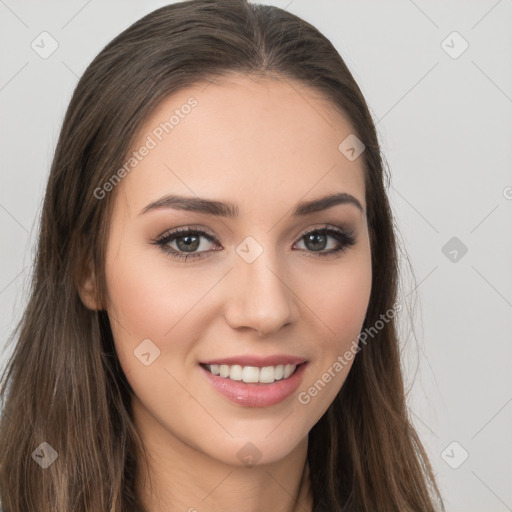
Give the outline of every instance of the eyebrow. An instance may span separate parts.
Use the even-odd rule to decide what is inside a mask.
[[[224,202],[202,198],[175,195],[169,194],[149,204],[141,210],[140,215],[156,210],[169,208],[204,213],[217,216],[232,218],[236,218],[239,214],[239,210],[236,204],[229,202]],[[348,204],[356,207],[364,214],[364,210],[359,200],[350,194],[346,193],[338,193],[329,195],[317,199],[298,203],[293,212],[293,216],[304,216],[327,209],[340,204]]]

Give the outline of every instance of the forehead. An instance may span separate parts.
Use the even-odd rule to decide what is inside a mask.
[[[125,193],[133,199],[135,209],[165,193],[176,192],[205,197],[229,199],[236,203],[239,197],[248,208],[257,206],[249,201],[250,197],[265,197],[274,203],[287,198],[307,199],[333,192],[333,189],[355,195],[365,207],[363,158],[350,162],[339,149],[340,143],[353,132],[350,122],[334,105],[312,90],[294,80],[233,75],[211,83],[201,83],[182,89],[163,100],[142,125],[131,150],[141,153],[121,185]],[[151,149],[141,151],[144,146]]]

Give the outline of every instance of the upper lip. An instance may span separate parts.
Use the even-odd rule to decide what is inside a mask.
[[[282,354],[284,355],[276,355],[263,357],[259,356],[251,355],[235,356],[213,359],[205,361],[201,361],[201,364],[208,365],[216,364],[217,365],[234,365],[247,366],[260,367],[284,365],[288,364],[297,365],[304,363],[306,359],[302,357]]]

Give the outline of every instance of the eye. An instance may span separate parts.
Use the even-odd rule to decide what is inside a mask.
[[[188,259],[202,257],[212,251],[222,250],[218,248],[214,249],[207,248],[209,243],[220,245],[214,236],[200,229],[196,229],[189,227],[181,227],[164,234],[152,243],[159,247],[174,259],[186,261]],[[334,227],[324,226],[324,227],[312,230],[303,235],[297,244],[303,243],[306,252],[315,257],[326,257],[346,250],[356,243],[356,239],[352,232],[348,232],[338,227]],[[206,243],[201,241],[206,239]]]
[[[197,229],[191,229],[189,226],[184,228],[178,228],[170,232],[166,233],[152,243],[158,246],[172,257],[176,259],[183,260],[200,257],[204,253],[209,252],[208,243],[202,242],[202,239],[212,242],[217,242],[213,236],[204,231]]]
[[[345,251],[356,243],[356,238],[352,232],[347,232],[341,228],[327,227],[323,227],[321,228],[310,231],[302,236],[299,242],[300,243],[304,240],[303,244],[311,255],[318,257],[326,256]],[[334,239],[334,242],[329,243],[329,239]],[[325,249],[331,249],[326,252]]]

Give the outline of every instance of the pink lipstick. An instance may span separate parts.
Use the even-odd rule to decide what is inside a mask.
[[[207,380],[218,392],[231,401],[236,404],[248,407],[266,407],[280,403],[293,394],[300,385],[307,363],[304,358],[282,355],[265,357],[245,356],[231,357],[205,361],[199,365],[200,370]]]

